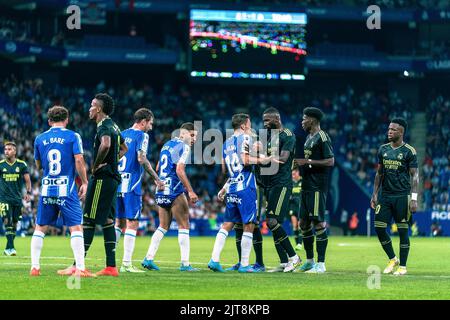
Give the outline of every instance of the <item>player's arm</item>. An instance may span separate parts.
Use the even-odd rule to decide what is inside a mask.
[[[27,202],[29,202],[31,199],[31,191],[32,186],[31,185],[31,180],[30,175],[28,172],[23,175],[26,187],[26,194],[23,199]]]
[[[87,178],[86,165],[84,159],[83,154],[78,154],[74,155],[76,169],[79,176],[81,180],[82,184],[79,189],[79,193],[78,194],[80,199],[83,200],[85,197],[87,190],[88,179]]]
[[[125,141],[121,136],[121,140],[119,154],[119,159],[120,159],[126,154],[128,150],[128,146],[126,145]]]
[[[186,165],[188,158],[190,155],[190,149],[186,144],[183,148],[182,153],[180,157],[177,162],[176,171],[176,173],[181,182],[186,190],[188,191],[188,195],[191,201],[194,203],[198,201],[198,197],[194,191],[190,183],[185,171]]]
[[[144,169],[152,178],[156,185],[159,191],[160,190],[164,190],[164,182],[160,180],[157,174],[153,168],[146,155],[143,150],[139,150],[138,153],[138,161],[140,164]]]
[[[111,137],[108,135],[104,135],[102,136],[101,137],[101,142],[98,151],[97,157],[95,160],[94,165],[92,169],[93,174],[94,173],[100,168],[105,165],[103,162],[105,159],[111,147]],[[121,143],[121,147],[122,149],[122,145]]]
[[[371,199],[370,204],[372,209],[376,209],[375,208],[378,202],[378,192],[381,185],[382,180],[383,176],[383,167],[382,163],[379,163],[378,166],[375,177],[374,182],[374,190]]]
[[[311,159],[296,159],[295,163],[301,166],[307,165],[317,167],[333,167],[335,163],[334,155],[331,143],[328,136],[326,138],[322,138],[321,149],[322,147],[322,159],[315,160]]]
[[[227,192],[228,192],[229,188],[229,184],[230,178],[228,178],[226,182],[222,188],[219,192],[217,196],[219,201],[223,201]]]
[[[418,195],[419,181],[419,172],[418,168],[410,168],[409,171],[412,180],[411,187],[411,192],[410,211],[412,212],[416,212],[418,207],[417,202]]]
[[[198,197],[194,191],[190,183],[185,170],[186,164],[181,162],[179,162],[176,167],[176,173],[181,182],[185,188],[188,192],[189,197],[192,202],[194,203],[198,201]]]
[[[333,167],[335,161],[333,156],[332,158],[316,160],[310,159],[295,159],[295,163],[301,166],[308,164],[312,166],[321,167]]]
[[[35,165],[38,170],[41,170],[42,168],[41,161],[39,160],[35,160]]]

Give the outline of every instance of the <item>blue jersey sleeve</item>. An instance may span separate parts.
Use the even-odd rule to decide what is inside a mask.
[[[39,160],[40,162],[41,158],[39,148],[39,141],[38,136],[35,140],[34,145],[34,158],[35,160]]]
[[[148,152],[149,141],[149,137],[147,133],[143,133],[139,138],[140,139],[137,144],[137,151],[143,151],[143,152],[146,156]]]
[[[78,133],[74,133],[73,148],[73,154],[76,155],[85,153],[83,151],[82,141],[81,137]]]

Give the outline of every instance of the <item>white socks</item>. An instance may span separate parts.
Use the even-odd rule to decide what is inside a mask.
[[[241,259],[240,263],[242,267],[245,267],[249,265],[249,261],[253,240],[253,233],[249,232],[243,232],[243,234],[241,242]]]
[[[189,229],[179,229],[178,232],[178,240],[180,248],[181,258],[181,264],[184,266],[189,266],[190,243],[189,233]]]
[[[31,242],[31,267],[36,269],[40,269],[40,264],[39,262],[44,239],[45,235],[43,232],[39,231],[34,231]]]
[[[216,236],[216,237],[212,254],[212,258],[213,262],[218,262],[220,261],[220,257],[221,251],[222,251],[226,241],[226,239],[228,235],[228,231],[222,228],[223,229],[220,229]]]
[[[84,271],[85,269],[85,254],[84,243],[83,232],[81,231],[73,231],[71,234],[71,246],[74,256],[77,270],[78,269]]]
[[[122,234],[122,232],[120,228],[116,227],[115,226],[116,242],[116,249],[119,243],[120,237]]]
[[[167,230],[164,229],[160,227],[158,227],[158,228],[154,233],[151,240],[151,243],[148,250],[146,257],[149,260],[153,260],[156,253],[159,247],[160,243],[167,231]]]
[[[123,259],[122,261],[123,265],[127,266],[131,265],[132,259],[132,255],[134,250],[135,244],[136,234],[136,230],[130,229],[126,229],[124,237],[124,252]]]

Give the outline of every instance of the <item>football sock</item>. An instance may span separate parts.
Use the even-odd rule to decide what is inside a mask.
[[[221,251],[222,251],[226,241],[228,234],[227,230],[223,229],[220,229],[216,236],[212,254],[212,259],[214,262],[218,262],[220,261],[220,257]]]
[[[14,226],[10,225],[9,224],[6,228],[5,237],[6,235],[7,241],[6,249],[13,249],[14,247],[15,230]]]
[[[279,243],[275,242],[275,248],[279,257],[280,261],[280,263],[288,263],[288,256],[282,245]]]
[[[236,246],[238,254],[239,262],[241,259],[241,243],[243,232],[243,225],[240,223],[236,223],[234,227],[234,228],[236,235]]]
[[[242,252],[241,261],[241,267],[245,267],[249,265],[249,260],[253,239],[253,233],[249,232],[244,232],[242,237],[241,248]]]
[[[399,236],[400,240],[400,266],[406,267],[410,246],[409,234],[408,233],[409,231],[409,227],[407,223],[397,223]]]
[[[253,234],[253,246],[255,253],[256,259],[256,263],[262,266],[264,265],[263,256],[263,245],[262,247],[263,240],[261,231],[259,227],[255,226],[255,228]]]
[[[115,227],[116,241],[116,247],[118,246],[120,238],[122,234],[122,232],[121,228],[117,227]]]
[[[279,243],[283,248],[286,252],[289,257],[297,256],[294,249],[291,244],[287,235],[281,224],[277,223],[271,230],[275,243]]]
[[[376,226],[375,229],[378,236],[378,238],[381,244],[389,259],[393,259],[396,256],[394,252],[391,239],[386,230],[387,224],[383,222],[383,226]],[[380,224],[380,222],[375,221],[376,224]]]
[[[327,229],[325,228],[316,228],[316,248],[318,257],[317,258],[318,262],[321,263],[325,262],[325,258],[326,250],[328,242]]]
[[[80,270],[85,270],[84,247],[83,231],[73,231],[71,234],[71,246],[74,256],[75,260],[76,268]]]
[[[163,228],[162,227],[158,227],[156,231],[154,233],[151,239],[151,241],[146,257],[149,260],[153,260],[156,253],[159,247],[160,243],[167,231]]]
[[[178,232],[178,240],[180,248],[181,260],[181,264],[184,266],[189,266],[190,244],[189,229],[179,229]]]
[[[31,244],[31,262],[32,268],[40,269],[40,262],[39,262],[44,239],[45,235],[43,232],[35,230],[32,237]]]
[[[116,265],[115,255],[116,237],[114,227],[114,223],[109,223],[111,224],[106,224],[102,226],[104,239],[104,244],[106,256],[106,266],[109,267],[115,267]]]
[[[92,243],[94,237],[95,231],[95,223],[92,221],[88,221],[90,220],[83,222],[83,231],[84,245],[85,257]]]
[[[306,252],[307,259],[313,259],[314,257],[314,235],[312,229],[312,225],[305,229],[301,229],[303,242],[303,245]]]
[[[132,264],[132,255],[134,251],[135,246],[136,234],[136,230],[130,229],[126,229],[124,237],[124,253],[122,262],[124,266],[125,265],[128,266]]]
[[[294,237],[296,245],[300,244],[302,243],[302,239],[300,235],[300,230],[298,229],[296,230],[294,230]]]

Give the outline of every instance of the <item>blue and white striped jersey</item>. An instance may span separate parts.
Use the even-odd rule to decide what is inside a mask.
[[[127,153],[121,158],[118,166],[118,170],[122,177],[122,181],[118,188],[118,193],[124,193],[133,192],[137,195],[142,195],[141,184],[144,169],[138,160],[138,154],[141,150],[146,156],[148,150],[149,142],[149,138],[148,134],[140,130],[130,128],[122,132],[122,135],[128,147]]]
[[[40,161],[44,172],[41,184],[41,196],[48,197],[67,197],[72,195],[77,192],[75,185],[76,169],[74,156],[78,154],[83,154],[82,140],[79,134],[62,127],[53,127],[36,137],[34,144],[34,159]]]
[[[157,190],[156,195],[169,195],[178,194],[186,191],[183,185],[179,179],[176,172],[176,167],[178,163],[186,163],[190,155],[190,147],[186,144],[179,138],[174,138],[167,142],[166,142],[161,150],[159,160],[158,176],[165,184],[165,189],[162,191]]]
[[[245,134],[240,134],[238,135],[234,135],[225,141],[223,148],[223,158],[227,167],[230,179],[230,185],[228,193],[233,193],[245,190],[248,188],[256,188],[256,182],[253,170],[252,165],[244,166],[241,157],[241,153],[249,153],[249,149],[252,144],[252,140],[250,136]]]

